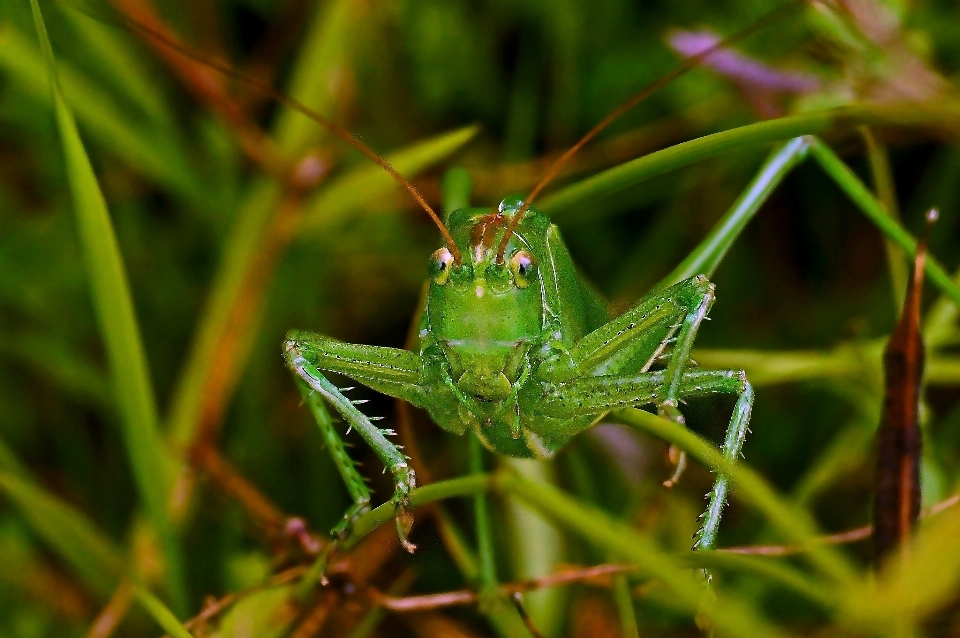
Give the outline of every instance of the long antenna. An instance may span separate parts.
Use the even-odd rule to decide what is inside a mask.
[[[207,58],[179,42],[118,11],[117,15],[125,27],[138,34],[155,40],[186,57],[230,77],[253,87],[280,103],[317,122],[336,136],[368,157],[401,184],[414,200],[422,207],[439,229],[455,263],[459,265],[462,260],[460,252],[452,236],[440,218],[413,184],[397,171],[388,161],[362,142],[350,132],[299,101],[276,89],[271,85],[252,76],[243,73],[229,66]]]
[[[502,264],[509,239],[530,205],[540,193],[557,175],[576,153],[601,132],[634,107],[664,86],[698,66],[709,56],[720,50],[728,47],[787,15],[805,4],[807,0],[794,0],[769,12],[742,30],[720,41],[697,54],[687,58],[670,72],[660,77],[627,100],[609,114],[555,161],[525,199],[519,210],[514,214],[498,247],[495,263]]]

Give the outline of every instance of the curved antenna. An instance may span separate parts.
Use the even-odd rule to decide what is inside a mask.
[[[457,266],[462,262],[461,254],[451,234],[443,222],[414,185],[396,170],[388,161],[362,142],[350,132],[299,101],[283,93],[267,83],[256,78],[245,74],[227,65],[207,58],[175,40],[157,31],[118,11],[119,20],[130,30],[155,40],[193,61],[216,70],[226,76],[244,83],[262,92],[278,102],[313,120],[373,161],[397,181],[423,209],[439,229]]]
[[[805,4],[808,0],[793,0],[769,12],[742,30],[722,40],[697,54],[687,58],[670,72],[660,77],[624,102],[597,124],[553,163],[542,178],[534,187],[510,222],[497,250],[496,263],[503,264],[504,254],[509,240],[523,216],[532,202],[570,160],[578,152],[590,141],[628,111],[664,86],[698,66],[713,53],[728,47],[785,16]]]

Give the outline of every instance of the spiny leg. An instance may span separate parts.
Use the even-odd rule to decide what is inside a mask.
[[[665,374],[665,381],[658,392],[656,399],[658,415],[685,426],[685,419],[678,407],[680,383],[685,368],[690,359],[690,353],[700,325],[704,321],[715,298],[713,285],[704,278],[701,290],[702,297],[693,311],[686,315],[680,329],[673,353],[669,358]],[[673,487],[679,479],[686,466],[686,453],[671,446],[671,457],[675,458],[675,470],[673,475],[662,484],[666,487]]]
[[[545,416],[562,419],[600,414],[620,408],[656,404],[667,381],[667,370],[634,374],[588,377],[560,383],[546,384],[537,412]],[[738,459],[747,430],[753,404],[753,390],[743,371],[707,371],[697,370],[682,373],[676,386],[677,396],[696,397],[719,393],[738,395],[721,450],[725,459],[734,462]],[[711,492],[708,506],[702,517],[702,524],[696,535],[695,549],[710,549],[714,543],[729,489],[728,477],[720,474]]]
[[[383,431],[372,423],[370,419],[361,413],[352,402],[348,399],[309,361],[301,354],[298,342],[292,339],[286,342],[284,348],[287,364],[309,388],[318,393],[339,412],[351,427],[356,429],[381,460],[394,477],[395,491],[392,499],[395,507],[398,533],[401,543],[407,551],[413,552],[415,546],[406,539],[412,524],[410,494],[416,485],[415,472],[409,467],[407,457],[391,442],[385,436]]]
[[[313,414],[318,425],[325,445],[330,453],[335,465],[345,484],[353,503],[344,515],[342,520],[331,530],[331,534],[338,539],[343,539],[355,518],[370,509],[371,494],[363,478],[356,469],[356,465],[346,451],[344,444],[334,426],[333,422],[320,394],[311,389],[304,381],[298,379],[297,384],[305,403]]]
[[[738,385],[736,389],[738,396],[725,436],[721,451],[725,460],[729,462],[735,462],[740,458],[742,447],[748,428],[753,406],[754,392],[744,373],[740,372],[737,378]],[[720,472],[717,477],[711,493],[707,509],[703,516],[703,522],[696,536],[694,549],[709,549],[713,547],[729,488],[729,478]]]
[[[690,353],[700,325],[705,319],[715,297],[713,286],[705,276],[695,276],[662,290],[655,291],[641,300],[625,313],[581,339],[571,351],[571,355],[580,371],[602,375],[644,372],[677,332],[676,345],[667,358],[667,366],[663,373],[663,383],[657,391],[653,402],[657,407],[659,415],[685,426],[685,420],[678,407],[680,380],[690,359]],[[676,468],[673,476],[663,484],[670,488],[678,479],[686,464],[685,454],[681,452],[676,455]],[[638,365],[637,359],[639,355],[646,365]]]

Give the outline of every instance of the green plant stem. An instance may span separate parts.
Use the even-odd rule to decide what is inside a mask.
[[[621,628],[621,633],[624,638],[639,638],[639,633],[632,595],[630,589],[629,580],[626,574],[616,574],[613,578],[613,592],[614,600],[616,604]]]
[[[193,638],[192,634],[179,622],[171,610],[165,606],[162,602],[143,586],[137,586],[135,589],[135,597],[147,613],[173,638]]]
[[[747,187],[725,215],[721,218],[708,235],[676,268],[659,283],[657,287],[666,287],[690,277],[701,274],[711,277],[733,242],[738,238],[743,229],[787,174],[797,165],[805,159],[811,140],[807,137],[797,137],[776,149],[764,164],[755,178]]]
[[[489,591],[494,591],[498,586],[493,545],[493,540],[487,500],[484,492],[477,492],[473,497],[480,573],[479,572],[480,587]],[[473,476],[480,476],[484,474],[482,446],[476,437],[468,436],[470,471]]]
[[[114,394],[130,463],[143,504],[164,556],[168,591],[175,609],[186,614],[188,596],[179,543],[166,509],[172,466],[158,429],[158,419],[152,385],[126,273],[107,207],[72,114],[62,94],[57,76],[54,56],[37,0],[31,0],[34,23],[47,63],[57,120],[62,142],[83,254],[99,325],[107,352]]]
[[[770,487],[756,472],[745,466],[727,461],[717,449],[682,426],[644,411],[633,409],[626,409],[615,412],[616,417],[629,425],[637,427],[680,448],[709,467],[712,471],[723,474],[729,478],[740,498],[751,503],[761,511],[773,527],[787,539],[803,547],[807,558],[821,571],[837,582],[848,583],[855,578],[855,570],[846,558],[832,548],[816,543],[817,530],[807,512],[789,504]]]
[[[430,484],[413,490],[410,497],[411,502],[414,507],[436,501],[459,496],[470,496],[490,490],[492,486],[492,479],[490,475],[472,475]],[[344,547],[348,549],[353,547],[368,534],[383,524],[394,519],[394,507],[393,503],[388,502],[358,517],[352,526],[350,536],[344,543]]]
[[[685,569],[682,562],[660,550],[652,540],[641,535],[630,527],[601,511],[583,504],[551,486],[530,480],[516,473],[502,472],[498,482],[501,489],[524,500],[534,508],[583,538],[638,566],[641,572],[662,582],[669,590],[672,604],[695,615],[700,608],[703,590],[701,579]],[[717,628],[732,635],[769,636],[781,636],[780,632],[754,611],[753,607],[731,596],[721,596],[711,611],[713,620]]]
[[[883,206],[889,216],[896,221],[901,221],[897,202],[895,186],[888,154],[886,148],[878,141],[869,127],[863,126],[860,131],[867,145],[867,156],[876,193],[876,197]],[[899,312],[906,292],[908,273],[902,249],[890,239],[886,239],[885,243],[888,265],[891,277],[894,309]]]
[[[810,153],[833,180],[850,198],[865,215],[880,229],[883,234],[902,248],[912,259],[915,255],[917,241],[894,220],[889,216],[884,208],[873,196],[864,184],[840,158],[820,140],[815,140],[810,148]],[[952,280],[950,276],[930,254],[925,261],[925,271],[930,280],[953,299],[954,303],[960,304],[960,288]]]
[[[957,121],[957,108],[949,104],[935,107],[927,105],[894,106],[870,104],[855,105],[805,113],[757,123],[705,136],[652,153],[612,168],[567,187],[541,200],[537,205],[540,210],[558,219],[578,206],[589,203],[596,198],[612,194],[639,182],[730,151],[751,148],[804,135],[826,134],[834,129],[842,129],[861,124],[921,125]]]

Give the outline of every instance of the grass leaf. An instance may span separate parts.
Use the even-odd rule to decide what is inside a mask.
[[[100,596],[106,597],[115,586],[123,568],[122,553],[84,515],[36,485],[25,476],[17,476],[9,471],[1,471],[0,476],[0,487],[8,498],[15,503],[37,534]]]
[[[128,282],[107,207],[82,142],[71,111],[60,90],[53,54],[37,1],[30,0],[36,28],[46,60],[74,206],[78,230],[96,312],[108,357],[114,395],[133,473],[148,517],[159,539],[165,559],[169,593],[181,613],[188,609],[178,541],[166,510],[166,499],[169,487],[170,465],[159,432],[154,397]]]

